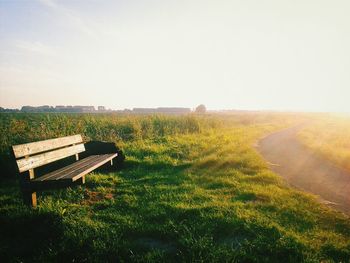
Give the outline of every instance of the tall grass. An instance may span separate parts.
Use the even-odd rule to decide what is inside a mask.
[[[90,140],[108,140],[118,142],[128,140],[153,138],[154,137],[174,134],[195,133],[199,132],[203,129],[209,129],[218,127],[223,124],[215,119],[205,119],[193,115],[181,116],[171,116],[153,115],[145,116],[104,114],[2,114],[0,119],[1,137],[6,140],[2,141],[2,146],[21,143],[79,133],[84,135],[85,139]]]

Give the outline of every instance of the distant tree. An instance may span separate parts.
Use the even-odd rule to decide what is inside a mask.
[[[200,114],[204,114],[206,112],[206,108],[204,104],[200,104],[200,105],[196,107],[195,112]]]

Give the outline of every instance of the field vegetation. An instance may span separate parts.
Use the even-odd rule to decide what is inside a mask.
[[[313,150],[318,154],[326,158],[339,166],[349,171],[350,171],[350,115],[330,114],[323,114],[314,117],[311,122],[307,125],[299,132],[298,136],[302,143]]]
[[[117,171],[98,171],[87,176],[86,185],[39,194],[38,209],[30,209],[22,204],[18,185],[14,177],[3,170],[0,183],[0,254],[3,262],[180,262],[350,262],[350,223],[348,217],[317,202],[316,197],[291,188],[278,176],[271,172],[253,146],[258,139],[266,134],[299,123],[304,117],[300,115],[274,114],[260,114],[160,116],[83,115],[77,114],[4,114],[0,116],[1,139],[0,152],[4,167],[11,162],[10,145],[80,133],[87,140],[98,140],[113,141],[124,151],[126,158],[124,167]]]

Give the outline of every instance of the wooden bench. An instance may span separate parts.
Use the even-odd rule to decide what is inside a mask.
[[[110,161],[113,166],[113,158],[117,157],[119,153],[96,155],[92,155],[80,160],[79,159],[79,153],[85,152],[85,148],[81,134],[58,138],[12,146],[17,165],[20,173],[27,172],[28,178],[21,183],[24,202],[36,208],[37,203],[36,198],[36,191],[41,190],[59,187],[65,187],[71,185],[75,182],[85,184],[85,175],[106,163]],[[39,177],[35,177],[34,169],[42,166],[65,158],[75,155],[76,162],[62,168],[46,174]]]

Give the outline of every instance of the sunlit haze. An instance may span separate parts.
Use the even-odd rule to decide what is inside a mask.
[[[0,107],[16,108],[25,105],[102,105],[114,109],[169,106],[192,107],[202,103],[210,109],[288,110],[309,111],[329,111],[350,112],[350,1],[299,0],[295,1],[272,0],[216,1],[191,0],[175,1],[166,0],[152,1],[55,1],[51,0],[29,1],[12,1],[0,0]]]

